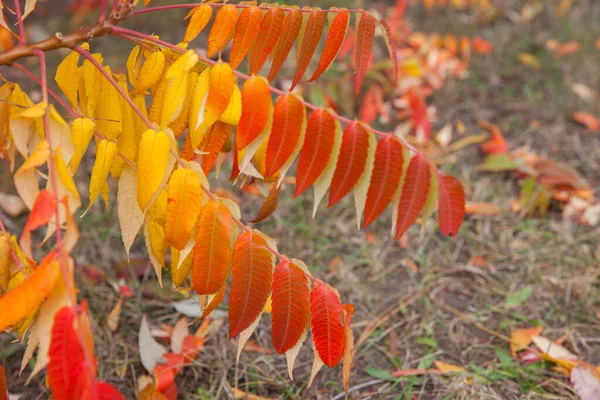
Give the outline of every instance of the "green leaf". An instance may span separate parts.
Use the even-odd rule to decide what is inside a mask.
[[[436,358],[436,354],[429,354],[421,359],[418,364],[417,368],[420,369],[429,369],[434,363]]]
[[[512,295],[507,298],[506,302],[506,306],[510,308],[511,307],[517,307],[523,304],[530,297],[534,290],[530,287],[526,287],[518,291]]]
[[[495,352],[499,360],[501,365],[505,367],[513,367],[514,365],[512,358],[506,351],[498,347],[495,347]]]
[[[428,346],[434,349],[437,349],[438,347],[438,343],[435,339],[423,337],[421,337],[417,339],[417,343],[418,343],[422,345]]]
[[[479,170],[492,172],[511,171],[520,168],[521,164],[512,159],[509,154],[493,154],[489,155],[479,167]]]
[[[389,381],[395,381],[398,379],[391,375],[389,371],[381,369],[374,367],[365,367],[365,372],[369,375],[375,378],[384,380]]]

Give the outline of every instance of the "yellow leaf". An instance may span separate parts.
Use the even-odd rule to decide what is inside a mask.
[[[164,260],[167,247],[163,228],[156,221],[151,218],[148,218],[144,226],[144,231],[145,243],[148,250],[149,257],[161,286],[162,288],[162,270],[164,267]]]
[[[202,191],[200,178],[193,170],[185,168],[180,168],[174,172],[169,181],[168,188],[168,196],[165,225],[165,234],[167,242],[177,249],[182,250],[189,241],[192,230],[196,225],[196,222],[200,213],[202,202]]]
[[[61,62],[57,68],[55,76],[55,81],[67,99],[73,107],[77,108],[77,95],[79,84],[78,64],[79,58],[79,53],[73,51]]]
[[[160,126],[165,127],[172,123],[180,114],[186,101],[188,90],[190,75],[188,71],[175,74],[171,74],[171,78],[167,78],[167,84],[164,95],[163,104],[161,110]]]
[[[90,194],[90,202],[87,211],[89,210],[99,195],[101,194],[105,197],[108,193],[108,186],[106,181],[110,172],[110,169],[114,158],[117,153],[117,147],[114,141],[103,140],[98,142],[95,162],[92,171],[89,190]]]
[[[155,124],[160,124],[161,112],[165,93],[168,82],[165,76],[166,74],[164,72],[157,84],[152,90],[152,103],[148,115],[149,121]]]
[[[96,130],[108,139],[115,139],[121,134],[123,118],[122,101],[122,97],[110,82],[102,76],[100,82],[100,89],[95,113],[96,121]],[[104,67],[110,76],[111,74],[110,67]]]
[[[34,203],[39,193],[39,185],[36,172],[36,168],[46,163],[50,154],[50,149],[46,141],[42,141],[21,166],[14,175],[14,183],[18,194],[29,209],[32,209]]]
[[[190,271],[192,266],[193,256],[193,252],[190,252],[187,256],[184,261],[180,261],[181,251],[173,247],[171,249],[171,271],[172,281],[176,288],[184,284]]]
[[[13,261],[12,256],[11,250],[8,238],[4,234],[0,234],[0,293],[3,293],[8,287],[8,283],[10,279],[10,268]]]
[[[188,50],[183,54],[179,56],[176,60],[168,69],[166,73],[166,78],[170,79],[178,75],[182,72],[186,72],[196,65],[198,61],[198,55],[192,50]]]
[[[130,249],[144,221],[144,215],[137,202],[137,179],[135,170],[130,165],[125,165],[118,184],[117,207],[118,217],[123,241],[127,255],[129,256]]]
[[[68,125],[56,110],[53,105],[49,105],[49,128],[48,133],[50,137],[47,139],[53,151],[60,151],[61,154],[65,163],[69,163],[75,152],[74,146],[71,137],[70,129]]]
[[[126,65],[129,81],[133,87],[135,87],[140,73],[140,67],[142,58],[140,50],[141,50],[140,46],[136,45],[131,51],[128,57]]]
[[[179,115],[168,127],[173,131],[175,138],[179,138],[184,131],[188,128],[189,116],[191,102],[199,74],[194,71],[190,71],[189,76],[188,91],[186,94],[182,112]]]
[[[166,213],[168,198],[168,192],[166,189],[162,189],[156,197],[156,200],[152,203],[148,209],[147,214],[162,226],[165,226],[166,217]]]
[[[39,118],[43,116],[46,112],[47,107],[47,103],[45,102],[40,102],[26,109],[22,112],[20,113],[18,117],[23,118]]]
[[[77,69],[77,79],[78,85],[77,90],[79,101],[79,111],[85,114],[88,110],[87,94],[85,89],[84,70],[83,65]]]
[[[39,267],[19,285],[1,297],[0,298],[0,307],[3,311],[0,314],[0,331],[3,331],[10,326],[13,326],[33,312],[52,291],[57,281],[60,277],[60,267],[55,258],[55,253],[53,252],[43,261]]]
[[[169,160],[170,140],[167,134],[162,131],[147,130],[143,135],[140,143],[138,163],[137,194],[137,199],[141,210],[145,212],[162,185],[166,172]]]
[[[87,118],[77,118],[72,122],[70,132],[71,130],[71,139],[75,149],[75,152],[70,162],[70,169],[73,174],[77,171],[79,165],[86,151],[93,134],[94,136],[95,125],[93,121]]]
[[[191,16],[190,21],[186,29],[184,40],[184,42],[189,42],[198,36],[207,25],[211,18],[213,13],[212,7],[208,5],[204,4],[191,10],[186,17],[186,19]]]
[[[468,371],[462,367],[451,364],[436,360],[435,363],[436,368],[442,372],[442,373],[455,372],[468,373]]]
[[[542,66],[541,61],[535,56],[531,54],[522,52],[520,53],[519,53],[518,57],[521,63],[530,68],[537,70],[541,68]]]
[[[143,93],[157,83],[162,75],[165,65],[165,56],[160,50],[151,54],[144,62],[139,73],[135,79],[135,84],[132,92],[132,96]],[[132,72],[130,75],[130,82],[132,79],[131,74],[135,74],[135,61],[128,61],[128,67]],[[129,66],[130,62],[134,65]]]
[[[207,68],[201,73],[197,79],[190,106],[189,119],[189,130],[191,137],[193,150],[197,149],[202,140],[202,137],[196,134],[198,128],[204,119],[206,104],[208,97],[210,82],[210,69]]]
[[[105,79],[97,69],[88,59],[84,60],[82,68],[83,78],[87,108],[87,117],[94,117],[101,85],[101,80]],[[91,56],[102,65],[103,59],[102,54],[96,53]]]
[[[242,99],[241,92],[238,85],[234,85],[234,90],[228,106],[224,113],[220,116],[219,121],[223,122],[229,125],[236,126],[238,125],[241,117],[242,107]]]

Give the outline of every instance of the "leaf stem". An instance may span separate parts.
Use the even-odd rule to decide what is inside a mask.
[[[19,31],[19,44],[21,45],[25,45],[25,34],[23,18],[20,5],[19,0],[14,0],[15,13],[16,15]]]

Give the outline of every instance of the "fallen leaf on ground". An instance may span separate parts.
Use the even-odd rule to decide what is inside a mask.
[[[572,83],[570,86],[571,90],[579,97],[584,100],[590,102],[594,100],[597,96],[596,92],[592,89],[585,85],[580,83]]]
[[[589,113],[579,112],[574,112],[572,115],[572,119],[576,122],[583,125],[587,128],[592,132],[600,132],[600,119]]]
[[[124,297],[121,297],[117,302],[109,314],[106,321],[109,330],[114,333],[118,328],[119,324],[120,314],[121,316],[122,305],[124,301]]]
[[[499,206],[493,203],[477,202],[472,202],[468,201],[465,206],[465,213],[470,214],[490,216],[498,214],[503,210]]]
[[[138,340],[138,347],[139,345],[141,363],[149,373],[153,374],[156,365],[163,357],[167,350],[153,338],[145,315],[144,314],[140,328]]]
[[[595,400],[600,399],[600,379],[593,373],[587,369],[582,367],[576,367],[571,370],[570,379],[574,389],[581,399],[582,400]]]
[[[255,400],[274,400],[270,398],[267,398],[247,393],[243,391],[236,388],[232,388],[232,394],[234,399]]]
[[[542,352],[542,356],[547,360],[554,362],[566,368],[571,369],[578,363],[579,358],[561,345],[545,337],[536,335],[532,335],[532,339],[537,348]]]
[[[538,335],[543,331],[543,327],[539,326],[534,328],[519,329],[511,331],[511,340],[510,347],[513,358],[520,351],[525,349],[533,342],[532,336]]]
[[[531,54],[521,52],[523,53],[519,53],[518,57],[520,62],[524,65],[532,69],[538,70],[541,69],[542,65],[540,60],[535,56]]]

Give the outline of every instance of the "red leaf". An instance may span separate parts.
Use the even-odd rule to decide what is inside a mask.
[[[365,228],[371,224],[376,218],[380,216],[392,200],[393,196],[397,189],[402,172],[403,158],[402,146],[398,139],[391,135],[389,135],[378,142],[375,157],[375,161],[365,207],[364,226]]]
[[[191,285],[198,294],[213,294],[218,292],[225,282],[229,272],[231,256],[230,233],[232,225],[232,217],[228,208],[221,203],[210,201],[203,207],[199,219],[193,256],[191,278]]]
[[[105,382],[101,381],[94,381],[86,390],[83,394],[80,400],[124,400],[125,398],[116,388],[109,384]]]
[[[316,80],[331,64],[338,54],[344,41],[349,25],[350,17],[348,12],[344,11],[340,11],[336,16],[332,22],[329,31],[317,68],[309,82]]]
[[[464,218],[465,212],[465,195],[463,187],[457,179],[452,176],[440,174],[439,179],[439,207],[438,216],[441,230],[444,235],[456,236]]]
[[[428,141],[431,135],[431,125],[427,113],[427,106],[423,97],[411,90],[408,94],[409,100],[409,105],[412,111],[412,115],[414,130],[417,139],[424,142]]]
[[[418,217],[427,199],[430,188],[431,176],[431,171],[430,166],[425,158],[422,154],[418,153],[411,160],[407,169],[405,178],[398,207],[398,215],[396,227],[396,241],[413,225]]]
[[[369,134],[363,126],[359,122],[354,122],[346,126],[343,136],[340,153],[330,188],[329,201],[328,207],[331,207],[337,203],[351,191],[357,183],[365,169],[368,156],[369,142]]]
[[[24,229],[24,231],[32,231],[47,224],[50,220],[56,210],[56,198],[53,193],[47,190],[43,190],[38,194]]]
[[[485,142],[480,145],[481,149],[487,154],[497,154],[499,153],[504,154],[509,152],[509,147],[499,128],[495,125],[485,122],[481,122],[480,125],[482,128],[487,130],[491,133],[492,137],[489,141]]]
[[[305,330],[309,315],[310,293],[307,283],[307,279],[303,270],[288,261],[283,261],[276,267],[273,277],[272,312],[272,340],[276,351],[281,354],[294,347],[298,342]]]
[[[394,67],[394,76],[393,83],[395,87],[399,76],[399,67],[396,41],[394,37],[393,32],[391,28],[385,20],[378,21],[384,32],[384,36],[387,48]]]
[[[308,121],[305,139],[300,155],[297,171],[296,186],[294,198],[298,196],[314,183],[327,166],[334,146],[336,125],[335,120],[331,113],[327,110],[321,109],[316,109],[310,116]]]
[[[274,50],[273,60],[270,72],[268,78],[269,82],[273,81],[279,72],[292,48],[298,36],[302,26],[303,14],[299,9],[291,9],[288,13],[284,22],[283,31]]]
[[[232,130],[232,126],[218,120],[213,126],[209,135],[209,137],[204,147],[203,151],[209,154],[203,156],[202,167],[205,175],[208,175],[215,163],[219,154],[222,150],[228,138],[230,138]]]
[[[272,279],[272,254],[266,249],[267,245],[264,239],[260,236],[251,232],[245,232],[239,237],[234,250],[232,263],[233,267],[229,309],[230,338],[234,337],[249,327],[262,312],[269,296]]]
[[[242,90],[242,112],[239,124],[236,133],[236,149],[242,150],[255,140],[265,128],[268,122],[272,99],[268,82],[263,77],[253,76],[244,83]]]
[[[342,305],[336,292],[330,287],[324,283],[320,283],[312,290],[310,303],[311,309],[311,322],[314,344],[320,358],[327,366],[335,367],[342,357],[345,346],[345,335],[341,320]]]
[[[260,7],[256,6],[250,6],[242,11],[237,22],[234,35],[230,58],[230,63],[232,68],[237,68],[244,58],[252,46],[261,28],[262,16],[262,11]]]
[[[79,398],[82,392],[85,387],[80,380],[84,380],[87,376],[84,365],[85,361],[83,350],[78,337],[77,333],[74,328],[74,323],[76,315],[72,307],[64,307],[56,313],[52,330],[49,353],[48,376],[48,383],[55,400],[68,400]]]
[[[488,41],[480,37],[475,37],[472,41],[472,45],[473,51],[479,54],[487,55],[493,51],[493,45]]]
[[[306,70],[308,67],[321,37],[325,20],[325,15],[323,11],[312,11],[307,23],[302,43],[302,47],[299,52],[297,62],[297,66],[293,82],[289,90],[293,90],[300,81],[304,75]]]
[[[285,12],[279,7],[273,7],[268,10],[264,16],[262,22],[251,60],[250,75],[258,74],[269,56],[274,49],[281,35],[284,21],[285,19]]]
[[[305,110],[304,106],[301,101],[296,95],[291,94],[287,94],[278,98],[274,110],[273,123],[266,151],[265,168],[265,175],[268,177],[275,175],[285,164],[293,154],[302,134],[302,129],[304,124]]]
[[[4,368],[1,364],[0,367],[0,400],[8,400],[8,394],[7,381],[5,372]]]
[[[361,18],[357,28],[356,37],[355,60],[355,90],[357,94],[360,93],[361,86],[370,62],[375,34],[377,20],[368,12],[362,12]]]

